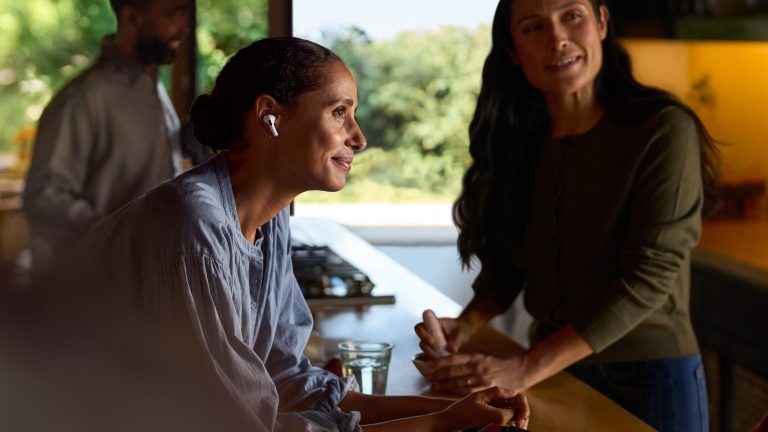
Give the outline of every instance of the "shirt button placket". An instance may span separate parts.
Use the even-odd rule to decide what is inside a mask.
[[[563,158],[564,146],[568,143],[564,140],[558,140],[555,154],[556,174],[556,178],[554,188],[555,211],[553,229],[551,239],[552,245],[551,245],[553,257],[552,261],[553,265],[553,270],[552,279],[555,286],[555,290],[559,296],[562,296],[559,273],[560,263],[560,242],[559,235],[562,216],[562,200],[563,178]]]

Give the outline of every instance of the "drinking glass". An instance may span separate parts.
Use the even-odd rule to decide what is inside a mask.
[[[367,341],[345,341],[338,344],[341,357],[343,377],[354,375],[363,393],[385,395],[389,363],[393,345],[387,342]]]

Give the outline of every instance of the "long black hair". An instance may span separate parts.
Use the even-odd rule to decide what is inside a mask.
[[[526,208],[536,150],[546,137],[550,126],[547,111],[542,93],[530,85],[521,68],[514,64],[510,54],[514,47],[509,25],[513,0],[501,0],[497,6],[492,26],[492,46],[483,68],[481,88],[475,112],[469,127],[471,164],[464,176],[462,192],[453,206],[453,219],[459,229],[458,248],[463,265],[469,269],[476,257],[482,265],[476,286],[486,280],[500,280],[509,270],[509,261],[525,227]],[[715,143],[698,117],[691,109],[667,92],[642,85],[633,78],[630,56],[617,39],[613,25],[609,19],[607,34],[602,44],[603,65],[595,81],[596,98],[607,116],[619,122],[639,121],[667,106],[674,105],[686,111],[694,121],[701,139],[701,161],[706,213],[715,207],[719,158]],[[600,16],[600,7],[605,5],[605,0],[590,0],[596,16]]]

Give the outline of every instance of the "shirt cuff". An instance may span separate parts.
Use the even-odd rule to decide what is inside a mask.
[[[330,426],[329,422],[336,426],[340,432],[361,432],[359,411],[352,411],[348,413],[342,411],[338,406],[349,391],[359,391],[359,386],[354,376],[350,376],[339,379],[335,381],[339,385],[330,385],[331,391],[329,395],[318,402],[311,410],[300,413],[301,416],[309,420],[313,423],[323,426]]]

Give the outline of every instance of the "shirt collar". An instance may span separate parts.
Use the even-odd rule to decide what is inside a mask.
[[[133,84],[140,79],[150,79],[154,85],[158,78],[147,74],[143,66],[123,55],[117,47],[116,38],[115,34],[110,34],[102,39],[100,56],[99,61],[108,64],[118,72],[126,77],[129,83]]]

